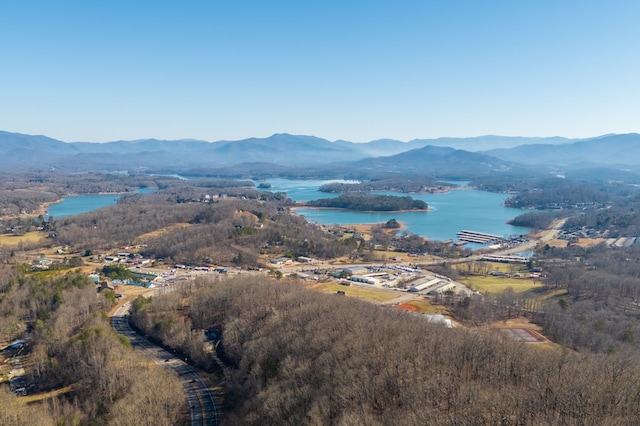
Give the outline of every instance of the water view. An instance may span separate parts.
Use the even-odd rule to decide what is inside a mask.
[[[47,209],[47,216],[52,216],[56,219],[64,217],[93,211],[105,207],[116,204],[118,200],[123,194],[86,194],[81,195],[66,197],[61,201],[57,203],[49,205]],[[156,190],[153,188],[141,188],[136,191],[138,193],[149,193]]]
[[[410,194],[413,198],[426,201],[431,209],[427,212],[361,212],[333,209],[298,208],[296,212],[311,221],[323,224],[371,224],[385,222],[393,217],[402,223],[408,232],[420,235],[428,239],[439,240],[457,239],[456,233],[461,230],[470,230],[503,236],[527,234],[531,229],[509,225],[506,222],[521,214],[522,210],[504,207],[503,202],[509,195],[468,189],[459,189],[439,194]],[[338,194],[329,194],[318,191],[319,186],[329,181],[314,181],[274,179],[268,181],[272,186],[270,190],[286,192],[294,201],[304,201],[335,196]],[[377,194],[405,196],[409,194],[384,191]]]
[[[296,201],[308,201],[323,198],[333,198],[338,196],[340,194],[325,193],[318,190],[322,185],[332,183],[358,183],[358,181],[336,179],[330,180],[300,180],[278,179],[270,179],[265,182],[272,186],[267,191],[276,192],[285,192],[292,199]]]

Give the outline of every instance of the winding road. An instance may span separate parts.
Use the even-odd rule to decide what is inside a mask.
[[[111,320],[111,324],[118,333],[128,338],[132,347],[142,352],[149,358],[167,370],[176,374],[180,380],[186,395],[190,409],[191,426],[199,425],[218,426],[218,414],[214,399],[209,388],[190,365],[164,349],[152,343],[135,332],[131,327],[128,320],[128,315],[130,307],[130,301],[117,309]]]

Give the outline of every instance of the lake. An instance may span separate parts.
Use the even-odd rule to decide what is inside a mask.
[[[270,179],[265,182],[271,184],[271,188],[265,190],[275,192],[285,192],[292,200],[299,201],[308,201],[323,198],[333,198],[339,196],[340,194],[327,193],[321,192],[318,190],[322,185],[330,183],[359,183],[358,181],[342,180],[338,179],[330,180],[300,180],[278,179]],[[256,188],[260,182],[256,182]]]
[[[457,189],[445,193],[435,194],[406,194],[391,192],[375,192],[379,194],[404,196],[410,195],[415,199],[419,199],[428,203],[430,210],[426,212],[361,212],[333,209],[316,209],[304,208],[296,209],[296,213],[302,215],[310,221],[327,225],[366,224],[382,223],[394,218],[402,223],[407,231],[434,240],[457,239],[457,232],[461,230],[469,230],[504,236],[527,234],[531,229],[508,225],[506,222],[521,214],[522,210],[502,206],[508,195],[467,189]],[[93,211],[103,207],[116,204],[122,194],[93,194],[67,197],[59,203],[48,206],[48,215],[58,218]],[[294,201],[304,201],[334,197],[340,195],[320,192],[318,188],[325,183],[336,182],[354,182],[341,180],[302,180],[270,179],[265,182],[271,184],[270,192],[286,192]],[[149,193],[156,189],[143,188],[136,192],[140,193]],[[470,247],[482,247],[481,245],[469,244]]]
[[[85,195],[71,196],[63,198],[60,202],[49,205],[47,209],[47,217],[51,216],[57,219],[64,217],[93,211],[108,206],[117,204],[118,199],[125,194],[87,194]],[[155,188],[141,188],[136,191],[138,193],[150,193],[156,190]]]
[[[528,234],[531,229],[509,225],[506,222],[523,213],[521,209],[507,208],[502,205],[508,195],[468,189],[457,189],[445,193],[433,194],[407,194],[383,191],[375,193],[385,195],[410,196],[428,203],[430,210],[426,212],[361,212],[336,209],[320,209],[302,208],[296,209],[296,213],[302,215],[310,221],[323,224],[367,224],[382,223],[394,218],[402,223],[409,232],[434,240],[457,240],[457,231],[469,230],[504,236]],[[335,197],[339,194],[329,194],[318,191],[319,186],[329,181],[314,181],[275,179],[266,181],[272,185],[270,191],[286,192],[294,201],[306,201],[321,198]],[[468,244],[471,247],[480,245]]]

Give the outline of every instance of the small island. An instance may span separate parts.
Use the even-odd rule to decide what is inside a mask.
[[[429,194],[446,192],[459,186],[454,184],[443,182],[431,177],[415,176],[404,176],[401,178],[391,178],[387,177],[378,179],[354,183],[348,182],[333,182],[322,185],[319,189],[320,192],[333,193],[345,193],[375,191],[390,191],[406,193],[412,193]]]
[[[394,211],[409,211],[418,210],[425,211],[429,209],[427,203],[421,200],[416,200],[409,196],[396,196],[368,194],[343,194],[335,198],[320,199],[308,202],[304,205],[308,207],[331,208],[337,208],[358,211],[383,211],[387,212]]]

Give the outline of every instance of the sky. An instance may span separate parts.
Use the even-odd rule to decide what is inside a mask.
[[[636,0],[407,0],[389,1],[367,0],[183,0],[0,1],[0,130],[29,134],[41,134],[68,142],[86,141],[97,142],[151,138],[164,139],[235,140],[281,133],[313,135],[331,140],[362,142],[384,138],[403,140],[491,135],[585,138],[611,133],[640,132],[640,2]]]

